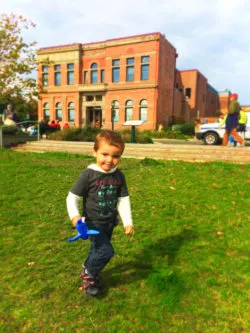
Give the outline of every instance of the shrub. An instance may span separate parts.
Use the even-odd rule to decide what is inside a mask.
[[[48,139],[52,140],[65,141],[85,141],[89,142],[94,141],[96,134],[102,130],[94,128],[86,127],[88,128],[72,128],[74,129],[69,128],[49,134]]]
[[[141,143],[141,144],[145,143],[149,143],[149,144],[153,143],[153,142],[152,138],[139,132],[136,132],[136,138],[135,136],[136,142],[137,143]],[[122,138],[125,143],[131,143],[131,132],[127,132],[125,133],[121,133]]]
[[[95,128],[87,127],[85,128],[75,128],[71,129],[71,128],[61,130],[54,133],[49,134],[48,138],[49,140],[66,141],[75,141],[94,142],[96,135],[102,130]],[[136,142],[139,143],[153,143],[152,139],[148,136],[136,131]],[[121,134],[121,135],[125,143],[130,143],[131,141],[131,130],[126,130],[118,132]]]
[[[3,133],[4,134],[15,134],[20,130],[15,126],[4,126],[2,127]]]
[[[176,124],[172,126],[172,130],[175,132],[180,133],[186,135],[194,135],[194,125],[192,124]]]

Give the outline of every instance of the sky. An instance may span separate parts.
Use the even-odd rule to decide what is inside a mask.
[[[1,2],[1,13],[10,13],[21,14],[35,23],[36,27],[24,32],[25,41],[38,41],[37,48],[43,47],[75,43],[83,43],[96,42],[116,38],[156,32],[164,34],[166,38],[176,49],[178,54],[177,65],[178,70],[198,69],[207,79],[209,84],[213,86],[219,92],[228,89],[239,94],[239,102],[243,105],[250,105],[249,81],[250,77],[250,0],[132,0],[15,0],[10,0]]]

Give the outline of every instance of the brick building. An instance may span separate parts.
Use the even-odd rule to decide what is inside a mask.
[[[44,92],[40,96],[38,111],[39,120],[46,119],[53,120],[57,119],[76,126],[93,126],[97,124],[106,128],[112,128],[112,114],[114,129],[122,129],[123,123],[127,120],[143,120],[144,122],[140,129],[157,129],[159,124],[168,125],[174,111],[174,90],[175,84],[176,50],[167,40],[164,35],[157,33],[148,34],[109,40],[94,43],[65,45],[42,48],[38,50],[38,82],[43,88]]]
[[[212,86],[208,84],[206,77],[196,69],[188,70],[176,71],[176,73],[174,111],[174,116],[178,119],[182,119],[186,122],[191,122],[197,117],[201,118],[210,117],[214,117],[217,115],[218,103],[218,93]]]

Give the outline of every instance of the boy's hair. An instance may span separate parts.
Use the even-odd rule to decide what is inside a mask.
[[[109,130],[104,130],[106,131],[102,131],[96,135],[95,141],[94,144],[94,150],[96,151],[99,149],[101,141],[102,142],[104,142],[110,145],[120,148],[122,154],[124,150],[124,146],[125,146],[123,141],[121,135],[116,132]]]

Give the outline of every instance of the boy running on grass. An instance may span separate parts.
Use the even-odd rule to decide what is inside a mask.
[[[100,273],[111,259],[114,254],[114,250],[111,243],[112,231],[117,224],[118,211],[123,223],[126,235],[131,235],[134,231],[131,212],[130,200],[125,178],[123,174],[117,167],[121,156],[124,150],[124,143],[121,137],[118,133],[109,130],[100,132],[96,137],[94,147],[94,155],[96,159],[96,163],[88,166],[87,169],[83,170],[67,197],[67,207],[69,216],[75,227],[78,220],[82,219],[78,209],[79,202],[83,197],[83,218],[87,224],[88,229],[94,229],[100,232],[98,235],[90,236],[91,245],[89,253],[84,263],[81,275],[85,293],[91,296],[96,296],[99,292],[98,278]]]

